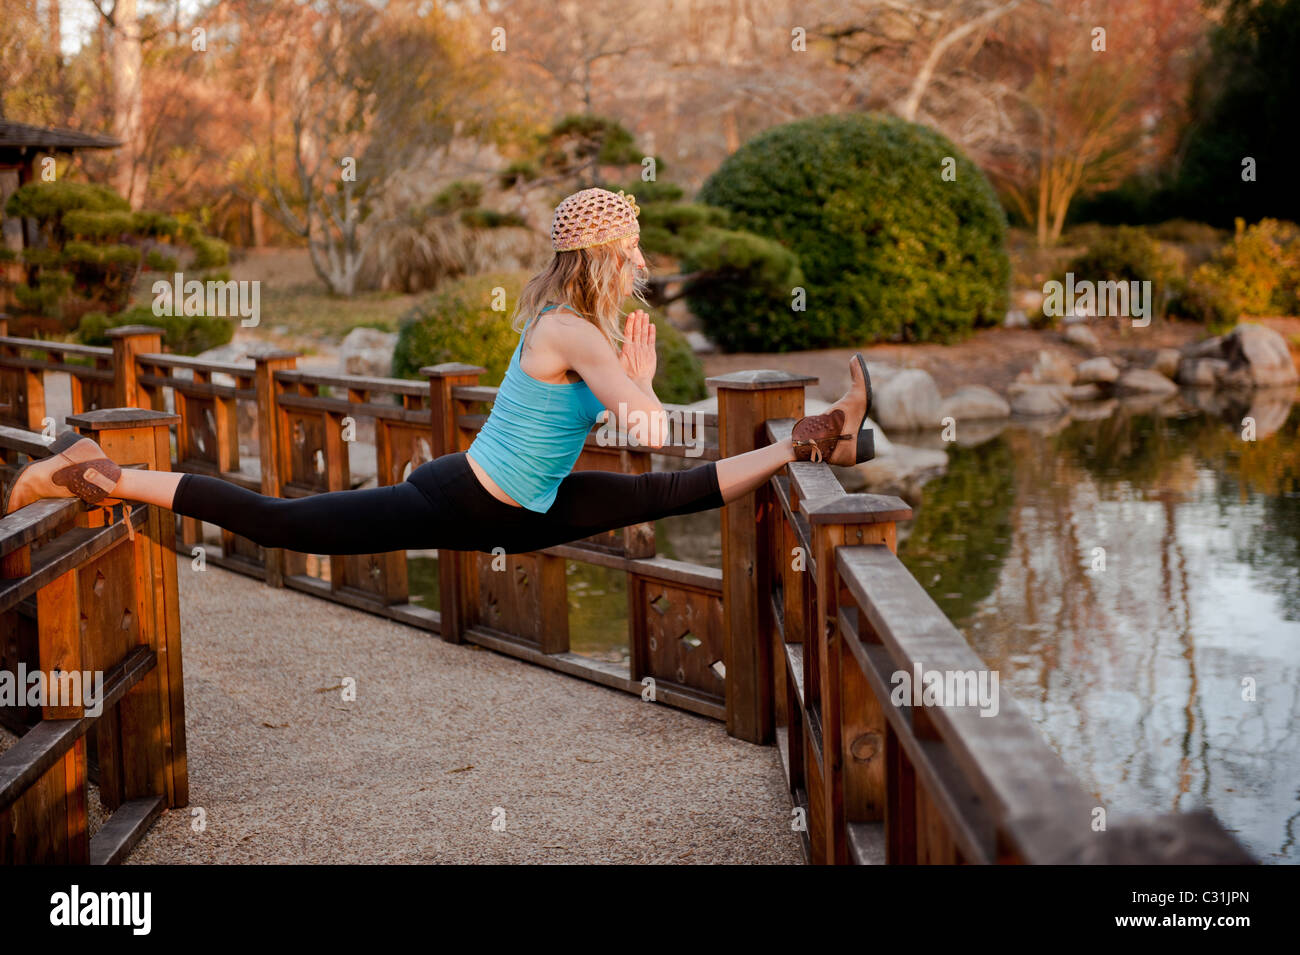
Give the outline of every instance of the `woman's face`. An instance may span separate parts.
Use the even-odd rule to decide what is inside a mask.
[[[622,274],[623,287],[620,293],[625,297],[631,293],[634,287],[636,273],[648,271],[639,244],[639,236],[632,236],[621,240],[621,249],[626,267]]]

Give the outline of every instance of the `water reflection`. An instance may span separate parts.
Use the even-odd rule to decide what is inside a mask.
[[[1013,426],[979,448],[950,448],[950,472],[929,485],[899,554],[1035,722],[1081,780],[1113,812],[1183,811],[1206,805],[1263,861],[1296,861],[1300,787],[1300,444],[1300,410],[1275,394],[1250,404],[1218,403],[1202,413],[1175,402],[1046,431]],[[1256,441],[1242,440],[1242,419],[1254,418]],[[1253,681],[1255,700],[1242,698]]]

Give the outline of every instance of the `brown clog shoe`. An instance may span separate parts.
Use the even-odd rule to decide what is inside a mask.
[[[824,462],[839,466],[849,466],[874,459],[874,434],[871,428],[863,428],[872,403],[872,388],[864,357],[859,352],[852,357],[850,365],[851,384],[848,392],[824,414],[801,417],[791,430],[796,459],[804,461]],[[846,430],[846,420],[851,424],[851,430]]]
[[[92,505],[105,504],[120,479],[121,468],[108,457],[93,439],[83,437],[74,431],[68,431],[58,437],[50,446],[48,457],[30,462],[20,469],[6,495],[3,510],[5,515],[41,499],[75,496]]]

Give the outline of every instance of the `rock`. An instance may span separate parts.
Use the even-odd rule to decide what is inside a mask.
[[[940,427],[941,398],[934,380],[927,372],[917,369],[906,369],[899,372],[875,390],[873,413],[883,426],[892,430],[909,431]]]
[[[1295,384],[1300,378],[1286,342],[1278,332],[1264,326],[1253,323],[1242,323],[1224,338],[1220,356],[1230,364],[1222,382],[1229,387],[1270,387]]]
[[[1157,350],[1153,363],[1152,368],[1171,380],[1177,379],[1182,356],[1179,350],[1171,348],[1162,348]]]
[[[716,345],[701,332],[694,330],[685,332],[686,339],[692,350],[696,353],[710,353],[716,351]]]
[[[1045,384],[1051,384],[1072,385],[1075,380],[1075,370],[1069,359],[1062,355],[1052,351],[1042,350],[1038,354],[1035,364],[1030,374],[1034,382]]]
[[[1065,332],[1065,338],[1067,342],[1092,352],[1097,352],[1101,350],[1101,345],[1095,333],[1088,326],[1081,324],[1076,324],[1068,327]]]
[[[1013,307],[1028,313],[1034,313],[1040,311],[1045,300],[1045,296],[1041,288],[1020,288],[1013,291],[1011,296]]]
[[[978,419],[961,423],[956,430],[955,443],[960,447],[966,448],[979,446],[997,437],[1010,426],[1009,419]]]
[[[950,417],[958,421],[1004,418],[1011,414],[1010,405],[1001,395],[989,388],[977,384],[960,388],[942,402],[941,417]]]
[[[1048,416],[1061,414],[1069,410],[1069,405],[1066,387],[1047,384],[1033,384],[1015,383],[1010,390],[1010,405],[1013,412],[1020,415],[1033,416]]]
[[[1007,312],[1004,321],[1004,327],[1011,328],[1029,328],[1030,322],[1024,310],[1014,309]]]
[[[1142,392],[1123,395],[1118,399],[1121,410],[1128,415],[1159,415],[1163,417],[1171,417],[1177,415],[1185,406],[1176,392],[1172,394]]]
[[[1248,417],[1254,427],[1254,436],[1256,440],[1270,437],[1284,427],[1290,416],[1293,403],[1293,394],[1291,389],[1260,390],[1252,396],[1252,402],[1246,416],[1236,423],[1239,433],[1243,432]]]
[[[890,453],[886,455],[878,455],[873,460],[849,469],[837,469],[837,475],[845,489],[851,493],[862,490],[868,490],[879,493],[892,493],[912,500],[925,482],[944,473],[948,463],[948,455],[943,451],[892,443]]]
[[[1180,362],[1176,379],[1180,384],[1198,387],[1215,387],[1228,370],[1228,362],[1217,358],[1183,357]]]
[[[1148,369],[1131,369],[1123,374],[1116,383],[1116,394],[1121,396],[1126,395],[1170,395],[1176,393],[1179,387],[1159,372]]]
[[[1217,387],[1248,388],[1294,385],[1300,378],[1285,340],[1276,331],[1254,323],[1242,323],[1226,335],[1209,339],[1184,351],[1178,372],[1180,382],[1185,376],[1190,384],[1206,384],[1212,372]],[[1226,363],[1226,367],[1212,366],[1207,370],[1198,363],[1204,360],[1218,360]]]
[[[880,425],[868,417],[864,423],[864,428],[872,429],[874,433],[873,436],[874,448],[877,457],[892,454],[893,443],[888,439]]]
[[[1095,383],[1088,383],[1070,387],[1069,398],[1071,402],[1089,402],[1099,400],[1104,396],[1101,387]]]
[[[1075,382],[1082,385],[1093,384],[1108,384],[1117,380],[1120,374],[1119,370],[1109,357],[1099,356],[1080,363],[1075,370]]]
[[[1081,403],[1071,408],[1071,419],[1078,421],[1103,420],[1110,418],[1119,407],[1118,399],[1109,398],[1099,401]]]
[[[359,327],[351,330],[343,340],[339,349],[339,370],[342,374],[372,377],[391,377],[393,352],[399,335],[371,328]]]

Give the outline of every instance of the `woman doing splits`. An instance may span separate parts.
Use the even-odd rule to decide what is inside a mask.
[[[647,434],[650,447],[662,446],[667,416],[651,385],[656,367],[655,328],[644,310],[629,313],[620,333],[621,303],[632,294],[642,303],[647,271],[639,246],[638,208],[633,197],[593,188],[568,196],[555,210],[551,233],[554,257],[525,287],[511,322],[520,337],[489,415],[467,450],[442,455],[413,469],[404,482],[390,486],[328,492],[291,500],[265,496],[208,475],[119,468],[93,440],[68,431],[53,442],[50,456],[24,466],[3,503],[5,515],[42,498],[78,496],[90,504],[140,501],[225,528],[263,546],[321,555],[365,554],[427,548],[514,553],[533,551],[637,523],[719,507],[759,487],[790,460],[817,460],[847,467],[872,457],[871,432],[861,430],[871,404],[870,383],[861,353],[850,359],[851,388],[824,414],[800,418],[788,440],[683,470],[629,474],[592,470],[571,472],[592,426],[608,411],[622,433]]]

